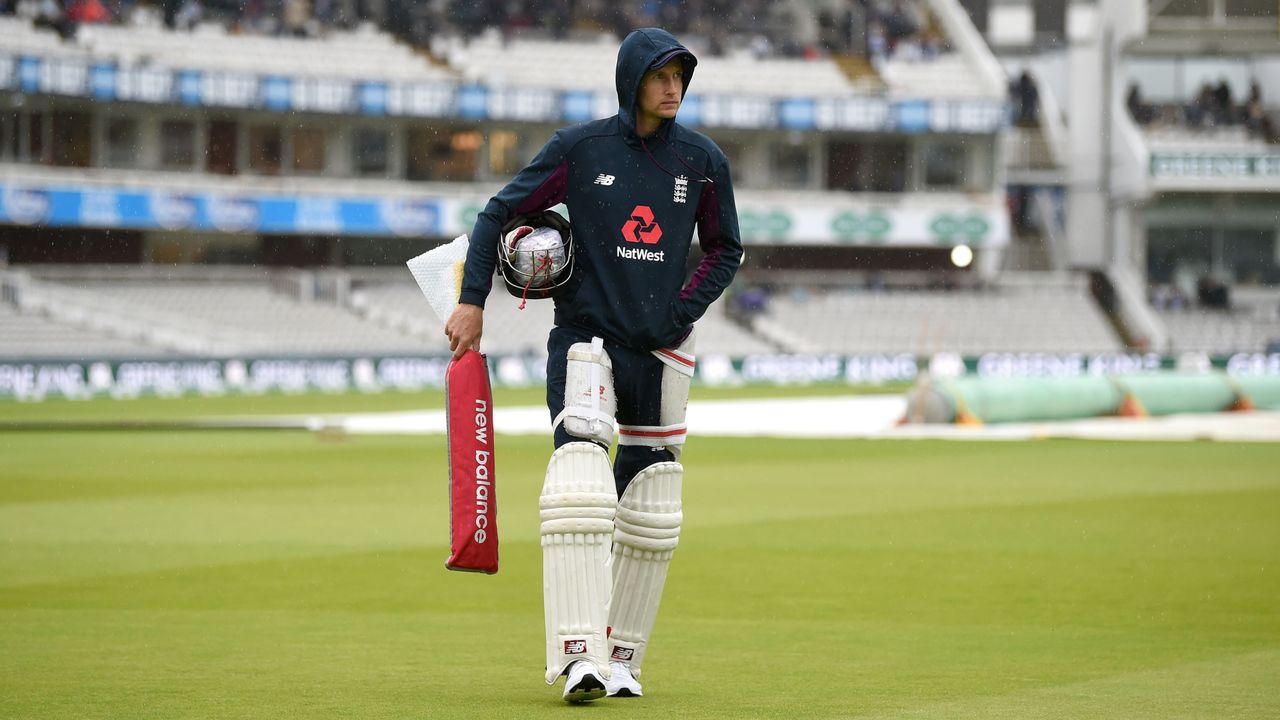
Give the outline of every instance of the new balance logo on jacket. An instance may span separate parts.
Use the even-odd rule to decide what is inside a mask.
[[[601,173],[595,180],[594,184],[605,186],[611,186],[615,180],[615,176]]]

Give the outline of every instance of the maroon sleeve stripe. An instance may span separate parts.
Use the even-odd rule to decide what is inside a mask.
[[[515,214],[520,215],[548,209],[564,201],[566,197],[567,181],[567,162],[561,162],[551,174],[516,208]]]
[[[704,251],[710,251],[710,248],[720,245],[720,227],[716,189],[714,183],[707,183],[700,199],[697,215],[697,221],[700,245]]]
[[[695,292],[718,262],[721,250],[720,227],[715,187],[714,183],[707,183],[700,199],[697,217],[697,221],[700,246],[707,254],[703,257],[686,286],[681,290],[680,299],[685,301]]]

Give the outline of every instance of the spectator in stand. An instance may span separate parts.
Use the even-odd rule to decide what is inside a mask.
[[[52,29],[61,37],[65,39],[74,36],[76,24],[68,18],[61,4],[55,0],[40,0],[36,6],[33,20],[36,27],[42,27]]]
[[[1227,125],[1234,124],[1236,116],[1232,102],[1231,91],[1226,79],[1222,77],[1213,92],[1214,99],[1215,125]]]
[[[923,0],[620,0],[575,0],[564,4],[547,0],[141,0],[0,0],[0,13],[35,15],[37,23],[68,36],[79,22],[115,22],[146,25],[156,18],[169,28],[188,27],[196,22],[222,22],[240,34],[310,36],[334,27],[352,27],[368,21],[412,44],[423,45],[436,37],[456,35],[471,38],[495,28],[507,37],[524,30],[560,39],[575,31],[616,33],[620,38],[639,25],[658,24],[699,36],[713,55],[744,49],[757,57],[815,57],[847,53],[864,54],[878,67],[887,57],[928,60],[939,55],[946,40],[932,30]]]
[[[1280,128],[1270,116],[1264,114],[1260,124],[1260,132],[1264,141],[1270,144],[1280,144]]]
[[[922,28],[923,24],[914,6],[902,0],[896,0],[891,4],[879,3],[883,9],[880,16],[890,40],[891,46],[895,49],[898,42],[903,39],[915,36]]]
[[[1022,127],[1034,127],[1039,123],[1038,90],[1034,80],[1028,69],[1024,69],[1013,84],[1011,91],[1016,107],[1016,124]]]
[[[927,61],[933,60],[940,56],[945,49],[945,42],[942,36],[938,33],[932,30],[926,30],[921,35],[921,39],[923,51],[923,59]]]
[[[66,16],[70,22],[78,24],[98,24],[110,22],[112,17],[100,0],[74,0],[67,9]]]
[[[1261,99],[1261,91],[1258,83],[1254,82],[1251,86],[1250,93],[1242,111],[1243,121],[1249,136],[1266,138],[1264,128],[1267,118]]]
[[[752,285],[733,294],[730,302],[727,306],[727,311],[731,317],[748,323],[755,318],[765,314],[768,308],[769,293],[765,287],[758,285]]]
[[[918,34],[914,34],[906,37],[899,38],[894,46],[893,53],[893,59],[906,62],[916,62],[924,59],[924,50]]]
[[[847,49],[847,36],[841,32],[840,22],[835,11],[829,8],[825,8],[819,11],[817,20],[819,32],[819,45],[826,54],[841,54]]]
[[[1155,109],[1149,104],[1144,102],[1142,98],[1141,91],[1138,85],[1135,83],[1131,85],[1126,101],[1127,107],[1130,114],[1136,123],[1142,126],[1150,124],[1155,119]]]
[[[1209,275],[1204,275],[1197,282],[1197,297],[1199,305],[1204,308],[1211,309],[1227,310],[1231,309],[1230,290],[1224,283]]]
[[[200,0],[186,0],[179,9],[174,19],[174,25],[176,29],[185,30],[189,31],[203,19],[204,9]]]
[[[867,35],[867,55],[872,65],[879,70],[887,60],[888,52],[888,41],[882,24],[877,20],[870,23]]]
[[[844,24],[847,28],[848,34],[848,48],[850,52],[866,55],[868,18],[866,6],[862,0],[858,0],[849,6],[848,13]]]
[[[311,15],[311,9],[309,0],[284,0],[283,6],[282,31],[285,35],[296,37],[306,37],[310,34],[307,25]]]
[[[1277,129],[1275,123],[1262,105],[1262,89],[1256,81],[1249,89],[1249,98],[1240,112],[1244,125],[1244,129],[1249,133],[1249,137],[1256,137],[1263,141],[1273,143],[1280,142],[1280,133]]]
[[[1216,99],[1212,86],[1205,82],[1193,101],[1187,106],[1185,114],[1187,125],[1193,128],[1212,127],[1215,113]]]

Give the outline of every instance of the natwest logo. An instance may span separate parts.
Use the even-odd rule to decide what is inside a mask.
[[[654,244],[658,243],[662,235],[662,231],[655,219],[650,206],[638,205],[631,211],[631,218],[622,226],[622,234],[627,242],[635,243]]]

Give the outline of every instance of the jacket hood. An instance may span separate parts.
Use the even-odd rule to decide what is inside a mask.
[[[642,28],[629,33],[620,46],[617,59],[615,78],[619,104],[619,118],[628,135],[635,136],[635,110],[640,84],[645,73],[657,63],[664,63],[675,57],[682,57],[685,62],[683,81],[684,91],[681,98],[686,94],[697,63],[697,58],[671,34],[661,28]]]

